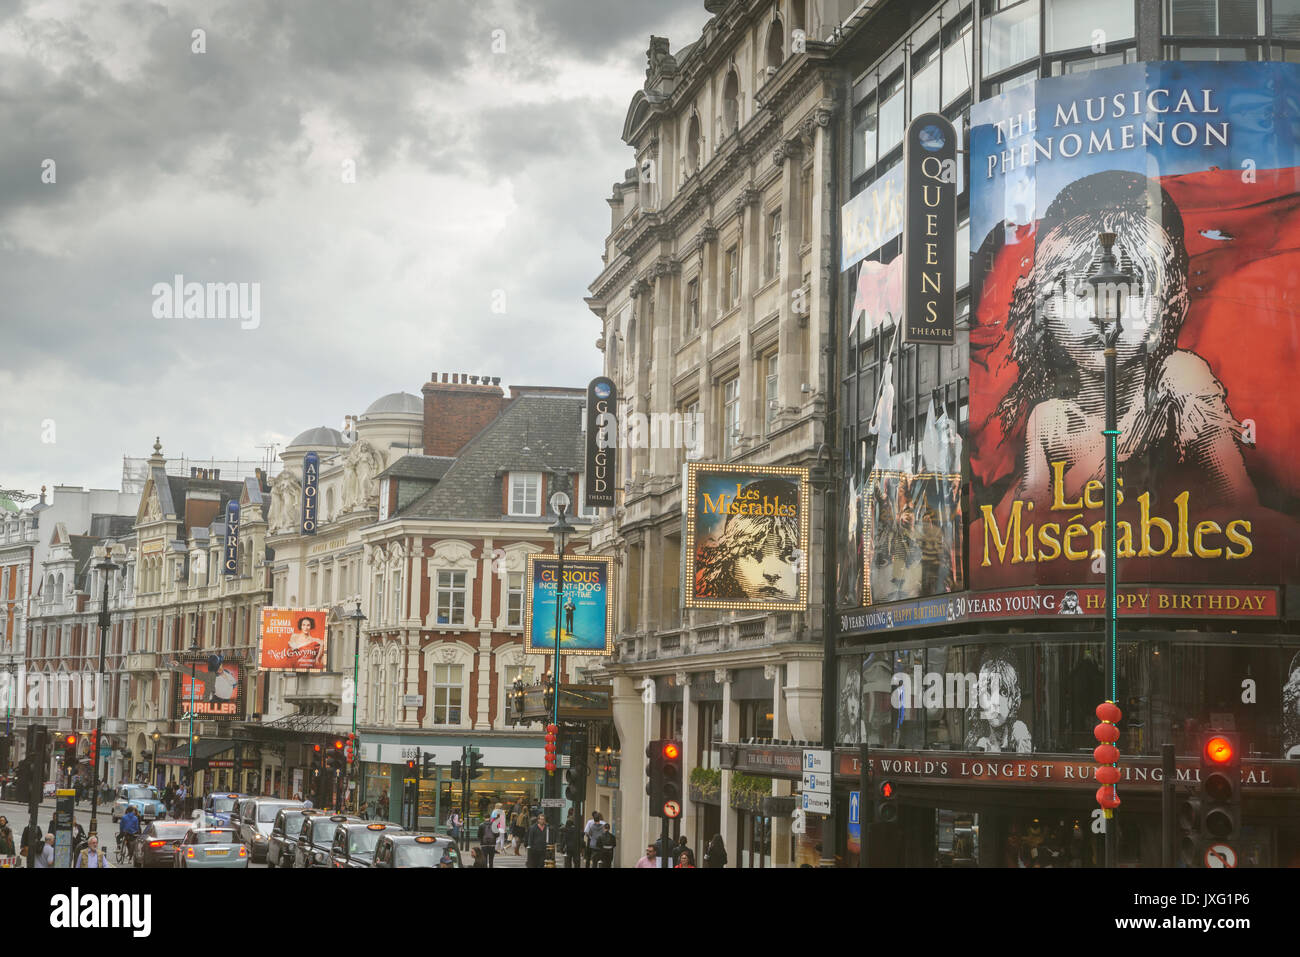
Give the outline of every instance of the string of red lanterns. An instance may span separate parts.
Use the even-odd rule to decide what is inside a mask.
[[[1116,786],[1120,778],[1118,766],[1119,751],[1115,744],[1120,734],[1117,724],[1123,715],[1114,701],[1109,700],[1097,706],[1096,714],[1100,722],[1094,729],[1094,735],[1100,743],[1094,750],[1094,758],[1098,764],[1095,774],[1097,780],[1101,785],[1096,793],[1096,799],[1106,818],[1112,818],[1114,809],[1122,804],[1116,792]]]

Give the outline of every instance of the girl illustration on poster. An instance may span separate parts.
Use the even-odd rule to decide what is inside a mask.
[[[789,514],[732,514],[727,516],[720,536],[699,541],[697,545],[695,594],[697,598],[761,601],[795,601],[799,595],[798,553],[800,546],[800,531],[797,512],[792,508]],[[798,487],[795,482],[771,478],[749,483],[738,491],[736,500],[775,501],[794,504],[798,502]]]

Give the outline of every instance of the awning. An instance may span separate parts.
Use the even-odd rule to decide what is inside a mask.
[[[235,741],[228,739],[202,739],[194,745],[194,764],[196,769],[206,767],[208,759],[233,749]],[[188,744],[163,753],[157,758],[156,764],[188,767],[190,760],[190,749]]]

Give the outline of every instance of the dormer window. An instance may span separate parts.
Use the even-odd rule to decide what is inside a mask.
[[[508,514],[512,516],[539,516],[541,512],[541,474],[534,472],[510,472],[508,478]]]

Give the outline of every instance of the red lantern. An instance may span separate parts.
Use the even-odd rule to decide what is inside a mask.
[[[1119,756],[1119,751],[1113,744],[1103,743],[1093,750],[1094,758],[1098,764],[1108,765],[1117,763]]]
[[[1107,811],[1111,811],[1122,803],[1116,794],[1113,785],[1099,787],[1096,793],[1097,804]]]
[[[1105,701],[1096,708],[1095,712],[1099,720],[1112,724],[1116,723],[1121,719],[1122,715],[1121,711],[1115,703],[1111,701]]]
[[[1102,723],[1096,726],[1094,730],[1094,736],[1100,741],[1112,744],[1117,741],[1120,735],[1119,730],[1114,724]]]
[[[1103,764],[1096,769],[1095,775],[1098,782],[1107,786],[1113,786],[1120,780],[1120,774],[1118,768],[1111,764]]]

